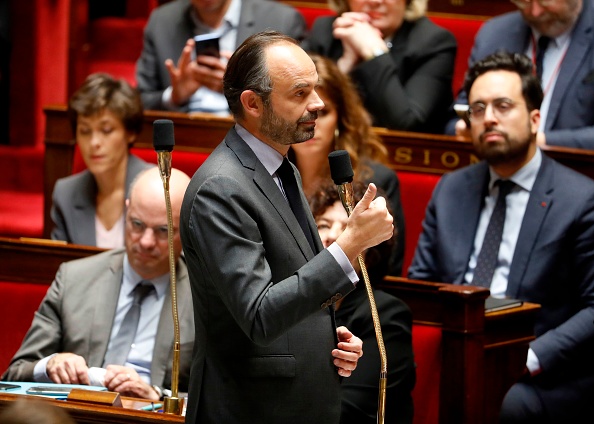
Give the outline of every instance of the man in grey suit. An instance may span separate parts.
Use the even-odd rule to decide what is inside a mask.
[[[290,145],[312,139],[318,112],[325,106],[315,91],[318,80],[315,65],[294,39],[275,32],[263,32],[248,38],[231,57],[224,78],[225,94],[237,123],[194,175],[185,196],[181,216],[181,236],[189,271],[195,310],[196,344],[192,365],[186,422],[206,424],[217,423],[337,423],[340,416],[340,377],[348,377],[362,354],[362,342],[344,327],[336,328],[332,304],[354,289],[357,278],[351,263],[360,252],[391,237],[394,228],[383,197],[374,198],[377,188],[372,184],[351,215],[344,233],[328,249],[323,249],[313,217],[301,189],[298,171],[286,158]]]
[[[150,17],[144,32],[144,44],[142,53],[137,63],[136,79],[145,109],[162,109],[206,112],[229,115],[228,106],[222,92],[222,79],[228,58],[239,44],[254,33],[271,28],[300,40],[305,35],[305,22],[300,13],[287,5],[272,0],[175,0],[154,10]],[[214,33],[220,35],[219,45],[221,52],[221,58],[204,55],[195,57],[193,36]]]
[[[538,145],[552,145],[588,149],[594,149],[594,38],[592,34],[594,30],[594,0],[513,0],[520,10],[493,18],[484,24],[476,37],[469,61],[469,66],[495,52],[501,50],[528,54],[537,63],[538,40],[544,35],[550,39],[543,51],[542,82],[544,97],[540,110],[542,119],[537,136]],[[448,126],[448,133],[468,134],[466,126],[462,120],[454,119]],[[467,94],[462,90],[455,103],[467,104]]]
[[[509,390],[503,401],[500,423],[591,423],[594,412],[594,255],[594,181],[550,159],[535,145],[540,118],[539,105],[543,98],[540,83],[533,73],[531,60],[524,55],[499,53],[477,62],[469,71],[465,84],[469,96],[472,139],[477,155],[484,160],[479,163],[445,175],[437,185],[427,209],[422,233],[408,274],[410,278],[451,283],[480,285],[489,288],[494,297],[506,296],[540,304],[542,309],[535,323],[535,340],[531,342],[527,357],[525,376]]]
[[[154,167],[139,174],[132,185],[127,203],[125,238],[125,249],[110,250],[91,257],[63,263],[39,308],[22,345],[13,358],[2,379],[12,381],[33,381],[71,384],[102,385],[123,395],[159,400],[163,388],[171,386],[173,347],[173,322],[169,283],[169,260],[167,218],[163,186],[158,169]],[[181,245],[178,229],[180,206],[190,178],[181,171],[173,169],[170,181],[170,193],[174,226],[174,253],[177,263],[178,312],[181,324],[181,347],[180,390],[187,390],[191,355],[194,338],[194,325],[188,274],[184,261],[180,259]],[[132,345],[128,344],[120,362],[115,364],[108,359],[116,354],[117,335],[130,319],[128,313],[134,300],[135,287],[140,281],[152,283],[153,289],[141,302],[140,313]]]

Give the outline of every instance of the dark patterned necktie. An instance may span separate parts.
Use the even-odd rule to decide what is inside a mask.
[[[283,188],[289,204],[297,220],[313,251],[315,252],[314,244],[311,232],[308,225],[305,208],[301,199],[300,191],[295,177],[293,169],[287,158],[285,158],[276,173],[279,177],[282,183]]]
[[[155,290],[154,285],[147,281],[141,281],[135,288],[133,292],[134,296],[133,302],[130,308],[126,314],[123,320],[117,335],[112,341],[112,345],[105,356],[104,363],[104,367],[111,364],[122,365],[125,363],[135,338],[139,321],[141,310],[141,305],[145,298]]]
[[[491,216],[477,261],[472,282],[472,285],[475,285],[490,288],[497,262],[499,250],[501,242],[506,212],[506,197],[515,185],[512,181],[499,180],[495,183],[499,185],[499,193],[496,204]]]
[[[537,45],[535,62],[536,70],[536,74],[542,84],[543,64],[544,56],[549,43],[552,40],[546,36],[541,36],[538,41]]]

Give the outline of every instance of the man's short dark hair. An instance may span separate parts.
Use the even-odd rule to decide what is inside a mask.
[[[497,52],[475,63],[466,73],[464,84],[464,89],[468,95],[476,79],[480,76],[491,71],[503,70],[516,73],[520,76],[522,87],[522,94],[529,111],[540,108],[543,97],[543,93],[541,84],[534,72],[534,67],[532,61],[525,54],[502,52]]]
[[[266,63],[265,50],[270,45],[283,42],[299,45],[295,39],[278,32],[269,30],[254,34],[245,40],[237,49],[229,60],[223,79],[223,90],[231,112],[236,117],[243,117],[243,110],[241,105],[240,96],[243,91],[252,90],[262,98],[266,105],[269,95],[272,90],[272,83]]]

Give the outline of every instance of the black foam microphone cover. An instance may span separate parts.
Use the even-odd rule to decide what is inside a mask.
[[[352,182],[354,174],[352,167],[350,156],[346,150],[338,150],[331,152],[328,156],[331,176],[333,180],[336,185],[341,185],[347,183]]]
[[[157,152],[162,151],[172,152],[175,143],[174,138],[174,125],[172,120],[164,119],[158,119],[153,122],[153,142],[154,148]]]

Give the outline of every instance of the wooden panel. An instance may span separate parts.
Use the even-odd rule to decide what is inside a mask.
[[[533,329],[536,315],[541,307],[526,302],[522,307],[484,314],[484,301],[490,292],[486,288],[427,282],[396,277],[386,277],[381,288],[405,301],[412,310],[414,323],[442,326],[442,363],[440,395],[440,423],[497,423],[497,416],[500,404],[509,387],[520,377],[524,369],[529,341],[534,340]]]

